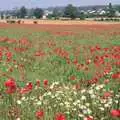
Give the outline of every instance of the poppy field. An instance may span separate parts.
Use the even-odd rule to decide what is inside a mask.
[[[105,24],[83,24],[73,25],[47,24],[43,25],[31,24],[7,24],[1,23],[0,26],[0,120],[119,120],[120,118],[120,24],[113,24],[109,23]]]

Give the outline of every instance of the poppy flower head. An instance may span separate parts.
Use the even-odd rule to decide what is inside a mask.
[[[92,116],[87,116],[89,117],[84,118],[84,120],[94,120]]]
[[[58,113],[55,118],[55,120],[66,120],[66,118],[64,114],[62,113]]]
[[[6,88],[7,88],[6,93],[10,94],[15,92],[17,87],[15,80],[12,78],[11,78],[7,80],[4,84]]]
[[[111,110],[111,115],[114,117],[120,117],[120,110],[113,109],[115,110]]]
[[[8,52],[6,52],[7,61],[10,61],[12,58],[12,54],[9,50]]]
[[[20,93],[23,94],[29,93],[33,88],[33,84],[31,82],[29,83],[25,86],[25,87],[20,90]]]
[[[114,79],[120,79],[120,72],[113,74],[112,77]]]
[[[48,80],[44,80],[43,82],[44,86],[47,86],[48,84]]]
[[[38,119],[39,117],[39,119],[44,117],[44,111],[42,110],[40,110],[36,112],[35,115]]]
[[[105,92],[103,96],[104,98],[108,98],[112,96],[112,93],[110,92]]]

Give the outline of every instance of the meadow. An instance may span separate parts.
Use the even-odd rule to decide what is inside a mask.
[[[90,22],[86,24],[36,24],[7,24],[1,23],[0,26],[0,120],[119,120],[120,118],[120,24],[109,23],[105,24],[99,23],[91,24]]]

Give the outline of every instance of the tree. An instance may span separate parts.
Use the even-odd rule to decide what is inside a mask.
[[[23,6],[22,6],[19,11],[18,13],[20,18],[25,18],[25,17],[27,14],[27,9]]]
[[[13,16],[19,18],[20,16],[20,9],[19,9],[15,7],[14,9],[13,7],[13,10],[11,14]]]
[[[79,15],[80,20],[85,20],[85,16],[86,17],[84,13],[85,12],[80,12]]]
[[[120,12],[120,5],[116,7],[116,9],[119,13]]]
[[[2,20],[4,17],[4,13],[2,11],[0,16]]]
[[[33,11],[35,12],[33,13],[36,18],[38,19],[42,17],[44,13],[42,9],[41,8],[37,8]]]
[[[115,11],[111,3],[109,3],[108,13],[108,17],[114,17],[115,15]]]
[[[75,19],[77,16],[77,12],[78,14],[77,10],[78,9],[71,4],[70,4],[65,8],[64,15],[66,17],[70,17],[68,18]]]
[[[56,19],[58,19],[61,15],[61,13],[57,7],[55,8],[54,8],[52,16],[53,17]]]
[[[32,18],[34,15],[34,9],[32,8],[28,10],[27,14],[28,18]]]

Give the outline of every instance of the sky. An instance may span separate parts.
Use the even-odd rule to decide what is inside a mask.
[[[29,8],[38,7],[44,8],[54,6],[64,6],[68,4],[72,4],[78,6],[94,5],[105,5],[109,3],[110,2],[113,4],[120,4],[120,0],[0,0],[0,10],[7,9],[11,9],[16,7],[20,7],[24,5],[25,6]]]

